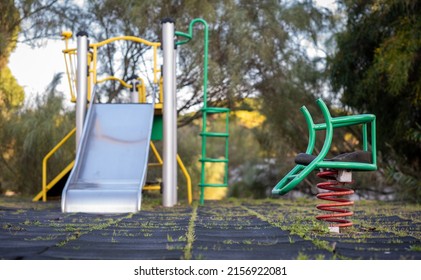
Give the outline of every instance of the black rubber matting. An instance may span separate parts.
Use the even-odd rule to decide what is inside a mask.
[[[184,205],[168,208],[154,205],[136,213],[102,215],[98,214],[68,213],[61,213],[59,202],[36,203],[14,200],[10,203],[7,198],[0,198],[0,259],[148,259],[152,260],[169,259],[241,260],[312,259],[378,259],[382,260],[421,259],[421,210],[419,205],[405,206],[372,202],[356,202],[353,227],[339,234],[329,233],[325,224],[316,220],[313,216],[320,214],[313,208],[313,201],[271,200],[245,200],[207,201],[203,206],[195,204],[192,206]]]

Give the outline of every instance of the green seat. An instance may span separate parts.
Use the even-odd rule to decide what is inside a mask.
[[[296,165],[289,173],[284,176],[272,190],[272,194],[277,195],[283,195],[287,193],[295,187],[309,175],[314,169],[340,169],[362,171],[372,171],[377,169],[376,148],[376,119],[375,115],[369,114],[365,114],[346,116],[332,117],[325,103],[320,98],[316,102],[321,110],[326,123],[315,124],[308,110],[305,106],[301,107],[301,111],[305,118],[308,126],[309,136],[309,142],[305,153],[299,153],[295,159]],[[355,125],[361,125],[362,129],[363,141],[362,150],[349,153],[342,154],[328,160],[326,156],[330,149],[332,141],[334,128],[353,126]],[[317,131],[325,131],[325,140],[322,149],[318,155],[314,155],[314,150]],[[370,127],[371,133],[370,142],[368,134],[368,127]],[[369,143],[371,144],[370,150]]]

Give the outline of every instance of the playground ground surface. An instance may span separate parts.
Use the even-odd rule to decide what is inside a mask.
[[[317,221],[314,217],[321,212],[314,207],[319,201],[313,200],[268,199],[264,200],[228,199],[221,201],[208,201],[202,206],[195,203],[191,206],[182,203],[174,208],[163,208],[158,198],[143,197],[142,211],[134,214],[101,214],[61,213],[59,200],[33,203],[29,199],[0,197],[0,259],[29,259],[33,260],[76,259],[105,260],[109,259],[142,260],[179,260],[274,260],[278,259],[291,260],[309,259],[364,260],[421,260],[421,206],[373,201],[356,201],[354,206],[353,227],[341,233],[330,233],[325,223]]]

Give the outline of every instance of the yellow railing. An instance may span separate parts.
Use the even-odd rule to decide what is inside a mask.
[[[112,76],[108,76],[110,77],[107,77],[103,79],[97,81],[97,83],[102,83],[106,81],[113,80],[115,80],[119,82],[125,87],[131,89],[132,87],[133,86],[127,83],[123,80],[119,78]]]
[[[66,167],[51,181],[47,184],[48,177],[47,176],[47,163],[49,158],[62,146],[63,146],[66,141],[75,134],[76,130],[76,128],[74,128],[44,157],[42,164],[42,191],[37,195],[33,198],[33,201],[37,201],[41,199],[41,197],[44,202],[47,201],[47,191],[53,187],[61,178],[71,170],[74,164],[74,160]]]
[[[158,73],[160,72],[160,68],[158,66],[157,51],[161,44],[160,42],[151,42],[147,40],[140,38],[132,36],[120,36],[105,40],[101,42],[90,44],[89,47],[93,49],[93,65],[92,69],[93,77],[93,83],[96,84],[97,82],[97,52],[98,48],[107,44],[117,41],[122,40],[131,41],[143,44],[152,47],[153,51],[153,83],[158,84]]]
[[[127,41],[131,41],[139,43],[152,47],[153,53],[153,84],[159,84],[158,74],[161,70],[158,66],[158,49],[162,43],[158,42],[151,42],[147,40],[140,38],[132,36],[121,36],[108,39],[101,42],[95,43],[90,44],[89,46],[92,51],[88,53],[88,62],[89,70],[88,95],[91,88],[91,83],[96,84],[100,82],[97,78],[97,65],[98,49],[103,46],[110,43],[117,41],[123,40]],[[63,52],[65,60],[66,71],[70,88],[71,100],[75,103],[76,97],[76,60],[77,48],[68,48],[68,41],[72,36],[72,32],[63,32],[62,37],[65,42],[65,46],[66,48]]]
[[[156,147],[152,141],[150,143],[150,147],[152,151],[158,162],[156,163],[149,163],[148,165],[152,167],[161,166],[163,165],[163,161],[157,149],[156,148]]]
[[[44,157],[42,164],[42,189],[33,199],[33,201],[39,201],[41,198],[45,203],[47,200],[47,192],[61,179],[69,172],[70,172],[74,165],[74,160],[63,169],[54,179],[47,183],[48,177],[47,171],[47,167],[48,159],[67,141],[75,134],[76,128],[74,128]],[[187,195],[188,203],[191,204],[192,202],[192,189],[191,178],[180,157],[177,154],[177,162],[186,180],[187,190]],[[149,163],[148,166],[162,166],[163,161],[158,151],[151,140],[150,145],[151,149],[155,156],[158,162],[156,163]],[[144,189],[148,190],[159,190],[159,187],[150,187]]]
[[[143,79],[139,77],[135,79],[138,80],[141,82],[137,87],[139,100],[140,103],[146,103],[146,87]],[[97,80],[97,84],[112,80],[120,82],[120,84],[129,89],[131,89],[134,87],[123,80],[119,78],[113,76],[109,76],[100,80]]]
[[[184,176],[186,181],[188,203],[191,204],[192,202],[192,189],[191,178],[181,159],[179,155],[177,155],[177,162],[180,168],[180,169]],[[152,141],[150,143],[150,147],[157,161],[157,162],[148,164],[149,167],[158,167],[163,165],[163,161],[156,147]],[[160,190],[160,186],[146,186],[145,185],[144,190]]]
[[[187,189],[188,201],[190,205],[192,202],[192,195],[191,182],[191,178],[181,159],[177,153],[177,161],[180,167],[180,168],[186,179],[187,187]]]

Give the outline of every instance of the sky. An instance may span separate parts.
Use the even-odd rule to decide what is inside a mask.
[[[18,46],[9,58],[9,67],[20,85],[24,87],[26,97],[29,97],[38,93],[42,93],[52,79],[54,75],[61,72],[65,72],[65,68],[64,59],[62,51],[64,48],[64,42],[59,40],[48,40],[45,46],[40,48],[32,48],[25,44],[18,44]],[[325,7],[334,7],[335,0],[315,0],[319,5]],[[68,92],[67,88],[68,86],[66,79],[62,79],[62,82],[58,89],[64,92]],[[76,46],[76,41],[70,41],[70,46]],[[84,0],[76,0],[76,2],[80,3]]]
[[[61,72],[65,71],[64,57],[62,52],[61,52],[64,47],[64,42],[49,40],[45,47],[39,48],[32,48],[25,44],[19,44],[16,50],[12,54],[9,59],[9,67],[20,85],[24,87],[25,92],[27,95],[33,93],[42,92],[52,79],[55,74]]]

